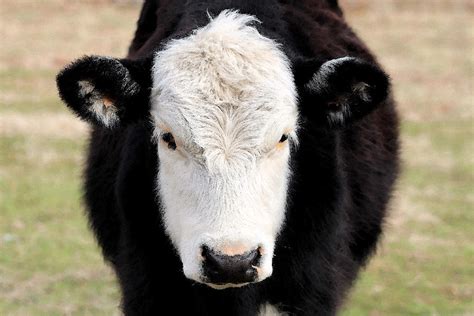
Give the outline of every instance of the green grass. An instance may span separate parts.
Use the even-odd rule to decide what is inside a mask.
[[[13,108],[15,112],[25,113],[23,112],[53,111],[60,109],[58,97],[53,93],[56,71],[53,69],[34,69],[14,68],[5,70],[0,72],[0,90],[5,91],[0,109],[0,113],[3,111],[11,111]],[[24,91],[28,93],[19,94],[18,91]]]
[[[473,168],[472,159],[473,139],[471,122],[454,122],[406,123],[402,125],[402,135],[406,142],[412,140],[415,144],[406,144],[404,171],[398,186],[398,200],[392,214],[392,219],[387,226],[386,238],[377,255],[363,274],[357,285],[344,315],[466,315],[474,312],[473,289],[474,266],[471,264],[474,257],[474,232],[471,227],[474,220],[473,206]],[[420,145],[419,138],[428,138],[428,145]]]
[[[100,252],[88,228],[81,200],[80,179],[87,134],[85,128],[63,107],[56,94],[54,80],[56,72],[67,62],[86,53],[123,56],[132,35],[139,8],[135,6],[120,6],[102,1],[65,2],[58,0],[31,2],[26,11],[23,3],[12,0],[5,0],[0,11],[0,28],[3,42],[10,44],[0,50],[0,315],[118,315],[119,295],[113,273],[103,262]],[[403,170],[392,205],[392,210],[379,251],[358,280],[343,311],[343,315],[474,315],[474,231],[471,226],[474,221],[474,131],[472,109],[473,32],[468,31],[472,14],[469,7],[454,6],[450,1],[436,1],[440,6],[425,7],[419,2],[404,0],[383,2],[399,3],[388,10],[377,0],[346,1],[347,16],[354,28],[376,53],[392,77],[402,118]]]
[[[0,218],[0,315],[44,315],[63,314],[71,312],[94,315],[110,315],[118,303],[117,293],[111,273],[103,264],[100,254],[87,228],[80,201],[79,181],[80,177],[81,154],[84,148],[84,137],[77,140],[63,139],[37,139],[31,136],[2,137],[1,150],[3,154],[0,161],[2,168],[1,195],[2,211]]]

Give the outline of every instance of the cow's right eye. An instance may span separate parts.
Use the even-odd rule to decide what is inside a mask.
[[[288,140],[288,134],[283,134],[280,139],[279,142],[279,143],[283,143]]]
[[[176,149],[176,145],[175,140],[172,134],[168,132],[167,133],[163,133],[161,136],[161,139],[167,144],[169,149],[174,150]]]

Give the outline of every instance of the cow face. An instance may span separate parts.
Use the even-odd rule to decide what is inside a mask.
[[[275,241],[284,221],[289,177],[291,173],[289,162],[292,144],[297,142],[298,116],[328,129],[344,128],[365,116],[382,104],[388,94],[388,78],[377,66],[355,58],[342,58],[328,61],[312,60],[293,61],[292,68],[277,43],[261,35],[252,25],[256,21],[253,17],[225,10],[207,25],[187,37],[172,41],[152,58],[134,61],[92,56],[80,59],[64,69],[57,78],[60,95],[67,105],[83,119],[108,129],[120,128],[134,121],[151,118],[158,150],[157,193],[165,229],[181,258],[185,275],[189,278],[219,289],[260,281],[271,275]]]
[[[189,278],[219,288],[237,286],[265,279],[272,273],[272,259],[275,240],[284,219],[289,169],[290,144],[296,141],[297,118],[296,91],[289,63],[275,42],[262,36],[249,23],[255,21],[252,17],[231,12],[223,12],[206,26],[197,30],[189,37],[173,41],[155,56],[151,108],[158,148],[159,159],[158,190],[162,206],[163,218],[166,229],[181,258],[185,275]]]

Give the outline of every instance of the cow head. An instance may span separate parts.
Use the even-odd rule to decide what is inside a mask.
[[[387,78],[379,68],[356,59],[346,58],[322,63],[307,61],[292,66],[277,43],[261,35],[251,24],[257,21],[253,17],[225,10],[206,26],[196,30],[188,37],[171,41],[151,59],[140,61],[119,60],[102,57],[84,57],[58,74],[58,85],[61,97],[79,116],[95,124],[110,128],[119,128],[135,120],[151,117],[159,160],[157,185],[162,217],[167,233],[180,256],[186,277],[216,288],[235,287],[262,280],[272,275],[272,259],[276,239],[284,222],[288,187],[291,170],[289,164],[292,145],[296,144],[300,111],[306,119],[321,121],[321,127],[341,126],[370,112],[387,94]],[[301,104],[309,109],[298,109],[298,92]]]

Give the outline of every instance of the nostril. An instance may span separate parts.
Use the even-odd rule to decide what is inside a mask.
[[[201,255],[204,259],[208,259],[207,258],[209,255],[210,250],[207,246],[203,245],[202,247],[201,245]]]
[[[210,269],[215,270],[219,270],[222,263],[221,261],[223,261],[221,257],[206,246],[203,246],[202,249],[201,254],[204,259],[204,264]]]
[[[255,250],[251,251],[246,254],[242,255],[244,256],[242,259],[248,262],[252,266],[258,266],[260,262],[261,254],[258,248]]]

